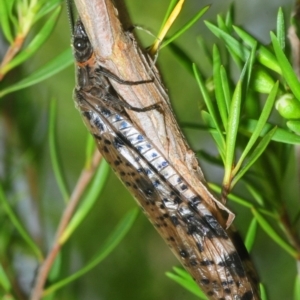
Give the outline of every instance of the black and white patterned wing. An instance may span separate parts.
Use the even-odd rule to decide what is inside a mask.
[[[96,106],[89,106],[92,102],[84,104],[85,109],[80,108],[86,124],[95,139],[99,150],[117,174],[121,180],[132,193],[145,213],[177,257],[211,299],[244,299],[258,299],[250,284],[251,279],[246,272],[242,261],[234,245],[226,232],[207,208],[199,195],[195,194],[183,179],[178,175],[176,171],[139,130],[134,127],[124,114],[117,113],[112,109],[105,108],[100,103]],[[92,100],[90,94],[83,97]]]

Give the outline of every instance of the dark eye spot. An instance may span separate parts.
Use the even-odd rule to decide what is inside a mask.
[[[83,51],[86,47],[87,49],[88,43],[85,39],[80,38],[76,38],[74,42],[74,48],[79,51]]]
[[[93,52],[93,50],[89,41],[87,37],[78,37],[78,36],[74,38],[73,47],[75,51],[74,52],[75,59],[80,62],[83,62],[88,60],[91,56]]]

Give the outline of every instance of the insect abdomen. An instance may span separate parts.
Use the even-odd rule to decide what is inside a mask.
[[[135,126],[125,117],[111,109],[102,109],[98,107],[98,111],[83,112],[85,123],[94,136],[100,151],[112,167],[126,187],[131,191],[150,220],[165,240],[177,257],[188,270],[201,287],[211,299],[258,299],[253,291],[247,274],[236,250],[226,232],[211,213],[199,195],[195,193],[161,154]]]

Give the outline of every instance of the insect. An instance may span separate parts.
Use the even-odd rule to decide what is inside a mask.
[[[234,245],[233,232],[227,231],[220,225],[203,200],[187,183],[151,142],[149,137],[134,126],[124,108],[140,112],[145,112],[152,109],[157,109],[159,105],[154,105],[144,108],[133,107],[120,97],[111,85],[110,80],[114,80],[124,84],[147,84],[148,80],[136,82],[130,82],[122,80],[99,65],[94,54],[92,46],[81,21],[79,19],[74,26],[72,45],[76,63],[77,83],[74,92],[75,103],[82,116],[84,123],[94,138],[99,150],[118,176],[138,202],[144,212],[177,257],[210,299],[242,300],[259,299],[257,283],[248,259],[247,251],[239,245]]]

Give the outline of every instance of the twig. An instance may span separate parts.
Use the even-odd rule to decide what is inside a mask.
[[[8,49],[0,65],[0,81],[4,78],[5,74],[2,71],[5,67],[15,56],[18,53],[22,47],[26,36],[25,37],[22,33],[15,38],[15,39],[13,43]]]
[[[101,160],[101,155],[97,150],[93,156],[92,164],[89,169],[84,169],[81,174],[76,185],[65,210],[63,214],[58,228],[56,234],[52,249],[51,249],[42,265],[41,265],[38,273],[33,291],[30,300],[40,300],[42,295],[44,286],[49,273],[57,255],[59,252],[62,245],[59,242],[60,237],[69,223],[70,220],[79,202],[81,197],[92,178]]]

